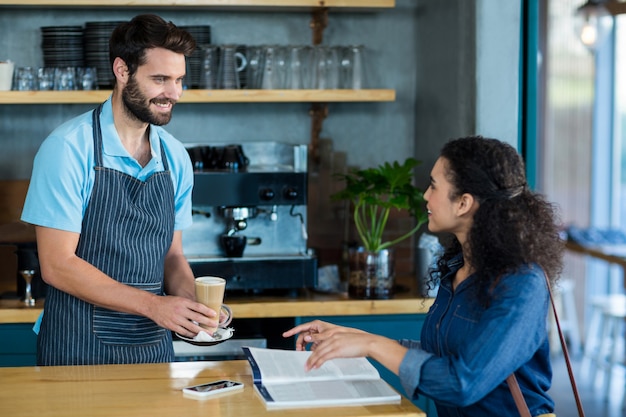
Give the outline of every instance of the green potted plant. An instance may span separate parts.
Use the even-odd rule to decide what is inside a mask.
[[[345,181],[345,187],[330,197],[334,200],[349,200],[353,208],[353,220],[362,246],[350,252],[350,262],[349,295],[358,298],[389,298],[393,297],[394,271],[394,255],[392,246],[416,233],[427,220],[427,214],[422,190],[413,185],[413,169],[420,163],[415,158],[407,158],[401,165],[397,160],[391,163],[387,162],[374,168],[352,170],[346,174],[338,174],[338,178]],[[415,226],[400,236],[383,242],[386,227],[392,210],[407,211],[415,220]]]

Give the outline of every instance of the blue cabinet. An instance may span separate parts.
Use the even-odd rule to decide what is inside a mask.
[[[36,366],[36,341],[37,337],[32,329],[33,323],[17,323],[13,324],[0,324],[0,367],[27,366]]]
[[[334,316],[302,317],[296,318],[296,324],[300,324],[317,319],[323,320],[334,324],[361,329],[371,333],[382,335],[394,339],[410,339],[419,340],[422,326],[426,316],[423,314],[400,314],[398,315],[349,316]],[[404,391],[397,376],[375,361],[372,361],[373,365],[377,368],[382,378],[402,394],[406,396]],[[432,400],[420,395],[420,398],[413,403],[426,413],[430,417],[436,417],[436,411]]]

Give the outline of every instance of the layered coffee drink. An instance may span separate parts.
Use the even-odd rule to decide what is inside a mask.
[[[231,321],[231,311],[229,307],[223,304],[226,283],[225,279],[218,277],[199,277],[195,279],[195,286],[196,300],[214,310],[219,316],[219,327],[226,327]],[[216,331],[217,327],[210,328],[204,325],[200,325],[211,335]]]

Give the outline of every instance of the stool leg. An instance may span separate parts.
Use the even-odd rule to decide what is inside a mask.
[[[568,326],[569,344],[569,349],[572,356],[577,357],[581,352],[581,340],[578,326],[577,311],[574,298],[573,285],[571,285],[567,290],[563,292],[562,302]]]
[[[603,374],[604,400],[608,400],[610,397],[609,393],[611,386],[612,366],[611,361],[612,363],[613,349],[615,340],[613,339],[614,327],[613,317],[606,313],[604,317],[603,334],[603,352],[602,359],[604,359],[603,364]]]
[[[612,315],[607,318],[611,322],[610,341],[611,339],[610,355],[607,366],[605,380],[606,388],[605,392],[606,398],[604,399],[609,399],[613,380],[613,372],[618,364],[621,350],[623,351],[624,347],[620,342],[623,335],[623,331],[624,319],[619,316],[614,316]]]
[[[589,325],[587,331],[584,348],[582,365],[581,367],[584,374],[589,376],[589,380],[593,382],[595,379],[597,363],[596,362],[596,350],[600,348],[601,344],[600,342],[601,332],[600,325],[601,323],[602,313],[599,307],[593,306]]]
[[[600,368],[602,372],[604,392],[605,392],[605,399],[608,399],[608,391],[607,391],[610,379],[609,359],[612,348],[611,338],[612,328],[612,321],[610,315],[606,314],[603,311],[602,318],[600,344],[596,352],[596,358],[595,360],[597,364],[596,369]],[[595,373],[593,381],[595,381]]]

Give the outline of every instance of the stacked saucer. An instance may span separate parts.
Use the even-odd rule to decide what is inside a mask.
[[[187,70],[186,81],[185,83],[187,88],[199,88],[201,83],[201,76],[203,52],[203,46],[211,43],[211,32],[210,25],[195,25],[193,26],[178,26],[182,29],[184,29],[191,34],[196,42],[196,48],[191,57],[187,58]]]
[[[86,22],[84,32],[84,53],[86,66],[97,68],[98,86],[102,89],[110,89],[113,85],[114,78],[109,60],[109,39],[114,29],[122,22],[118,21],[105,21],[101,22]]]
[[[80,67],[84,66],[83,44],[83,28],[80,26],[49,26],[40,28],[42,37],[42,41],[41,45],[45,67]]]

